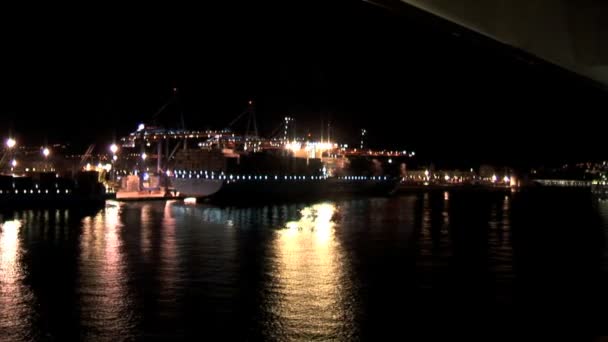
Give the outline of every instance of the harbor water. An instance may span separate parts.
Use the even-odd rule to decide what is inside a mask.
[[[550,192],[539,191],[512,193],[421,192],[389,197],[345,199],[304,203],[295,202],[221,207],[208,204],[187,204],[181,201],[124,203],[110,202],[101,210],[43,209],[1,212],[0,249],[0,341],[57,341],[80,340],[98,341],[163,340],[372,340],[388,335],[404,337],[437,333],[456,323],[469,333],[485,326],[495,338],[512,332],[512,327],[543,324],[554,327],[563,323],[584,335],[606,320],[608,253],[606,238],[608,231],[608,205],[583,192],[562,191]]]

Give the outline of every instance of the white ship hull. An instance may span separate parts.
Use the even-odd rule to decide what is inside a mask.
[[[180,196],[189,197],[207,197],[211,196],[216,193],[222,188],[224,181],[215,179],[195,178],[171,177],[171,182],[173,187],[178,191]]]
[[[346,194],[356,194],[385,195],[391,193],[396,187],[396,181],[391,179],[376,177],[374,179],[361,177],[354,179],[325,178],[319,177],[315,179],[302,177],[292,177],[288,179],[276,179],[268,177],[247,177],[243,177],[239,180],[221,179],[213,179],[201,177],[178,176],[171,178],[172,186],[178,191],[180,196],[201,198],[206,197],[213,197],[217,199],[237,200],[250,199],[260,199],[265,197],[280,198],[292,198],[321,197],[329,195]]]

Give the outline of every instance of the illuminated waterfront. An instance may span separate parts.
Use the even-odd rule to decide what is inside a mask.
[[[541,314],[563,320],[601,320],[605,315],[575,310],[584,306],[600,308],[608,302],[603,290],[608,262],[605,238],[608,228],[608,202],[596,202],[585,193],[450,193],[432,192],[388,198],[354,199],[331,202],[236,207],[219,207],[179,202],[124,203],[110,202],[100,212],[80,212],[72,210],[31,210],[2,213],[0,236],[0,331],[11,340],[71,340],[190,339],[214,336],[242,340],[338,340],[371,339],[385,333],[424,333],[423,325],[436,326],[455,321],[465,307],[474,310],[466,317],[500,327]]]

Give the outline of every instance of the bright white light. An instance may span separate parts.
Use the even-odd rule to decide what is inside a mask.
[[[118,158],[118,156],[117,155],[113,155],[113,159],[115,162]]]
[[[424,173],[425,177],[427,177],[428,179],[429,175],[429,170],[425,170]]]
[[[285,148],[294,152],[296,152],[301,149],[302,146],[301,143],[295,141],[293,142],[287,143],[285,146]]]
[[[193,197],[187,197],[189,198],[185,198],[184,201],[185,204],[195,204],[197,203],[197,199]]]
[[[118,150],[118,146],[116,144],[112,144],[110,147],[110,151],[114,154],[116,154]]]
[[[145,125],[142,123],[138,125],[138,129],[137,130],[138,132],[143,130],[145,129]]]
[[[14,158],[11,162],[12,167],[16,167],[17,166],[17,162]]]
[[[494,176],[493,174],[491,180],[494,184],[497,180],[497,177],[494,173]]]
[[[147,154],[145,152],[141,154],[141,158],[144,160],[148,159],[147,158]]]
[[[42,154],[45,156],[43,157],[48,157],[50,154],[50,150],[48,148],[44,148],[42,151]]]
[[[503,179],[504,183],[510,183],[510,179],[509,177],[505,175]]]
[[[390,157],[388,160],[389,165],[390,164],[392,164],[392,160]]]
[[[446,181],[449,181],[450,179],[449,175],[446,174],[444,178]]]
[[[13,148],[16,144],[16,140],[15,140],[12,138],[8,138],[6,141],[6,146],[9,148]]]

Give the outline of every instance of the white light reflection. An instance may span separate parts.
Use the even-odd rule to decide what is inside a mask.
[[[134,317],[127,287],[129,280],[123,246],[124,242],[120,234],[123,227],[120,218],[121,206],[107,206],[105,210],[92,217],[87,217],[82,220],[83,230],[80,245],[81,254],[79,267],[80,273],[80,288],[88,289],[80,295],[82,322],[89,322],[90,326],[86,326],[86,330],[92,334],[86,339],[96,339],[102,337],[118,335],[128,339],[133,337]]]
[[[335,237],[335,224],[333,220],[337,210],[333,204],[325,203],[301,209],[301,220],[288,222],[285,229],[278,231],[274,244],[276,263],[277,284],[270,311],[279,319],[281,329],[278,333],[288,339],[298,336],[307,340],[331,336],[335,336],[347,330],[343,327],[352,325],[352,308],[349,303],[352,289],[346,275],[348,267],[345,263],[345,257],[341,244]]]
[[[152,241],[152,232],[154,228],[153,216],[154,218],[152,207],[148,202],[141,207],[140,216],[140,236],[141,250],[142,258],[147,262],[151,256],[153,252]]]
[[[177,291],[179,276],[179,257],[177,244],[176,221],[172,212],[172,208],[176,201],[167,201],[163,209],[162,239],[162,243],[159,244],[160,251],[159,279],[161,283],[161,291],[159,295],[159,304],[163,309],[168,311],[177,310],[175,300],[178,295]]]
[[[1,227],[2,229],[0,237],[0,270],[2,271],[0,275],[3,285],[7,279],[14,279],[19,271],[16,266],[18,246],[18,234],[21,224],[19,220],[5,221]]]
[[[4,338],[9,339],[22,339],[30,333],[30,325],[27,318],[31,316],[31,308],[28,304],[31,300],[32,292],[22,283],[26,275],[20,258],[21,254],[19,238],[19,232],[21,228],[21,222],[18,220],[12,220],[1,223],[0,230],[0,331],[0,339]]]

